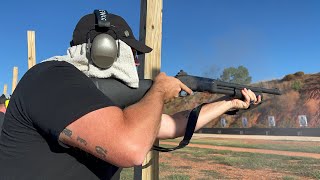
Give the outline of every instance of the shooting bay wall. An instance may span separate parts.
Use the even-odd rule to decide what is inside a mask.
[[[203,128],[198,131],[198,133],[211,134],[231,134],[238,135],[262,135],[283,136],[307,136],[320,137],[320,128]]]

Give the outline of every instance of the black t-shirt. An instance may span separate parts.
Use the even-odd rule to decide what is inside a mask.
[[[109,179],[114,175],[118,168],[99,159],[79,149],[63,146],[58,141],[59,134],[64,128],[74,121],[86,114],[94,110],[109,106],[114,106],[113,102],[100,91],[96,87],[90,79],[72,65],[66,62],[52,61],[38,64],[29,70],[21,79],[11,97],[9,106],[6,112],[5,120],[0,141],[0,179],[87,179]]]

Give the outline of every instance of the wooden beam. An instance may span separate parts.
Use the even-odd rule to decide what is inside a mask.
[[[35,65],[36,63],[36,57],[35,40],[35,31],[27,31],[28,47],[28,69],[29,69]]]
[[[6,83],[5,85],[4,83],[3,94],[6,95],[7,95],[7,88],[8,88]]]
[[[13,73],[12,86],[12,93],[11,91],[12,95],[16,87],[18,80],[18,67],[14,67],[13,69]]]
[[[148,79],[153,79],[159,74],[161,66],[161,56],[162,34],[162,7],[163,5],[162,0],[141,0],[140,19],[140,34],[139,36],[140,40],[153,49],[151,53],[148,53],[143,56],[139,57],[141,62],[141,66],[139,69],[139,76]],[[159,179],[159,152],[155,151],[150,151],[147,156],[142,166],[142,180],[155,180]],[[160,144],[158,140],[155,144],[156,145]]]

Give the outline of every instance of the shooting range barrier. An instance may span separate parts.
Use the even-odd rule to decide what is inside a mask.
[[[243,135],[262,135],[283,136],[307,136],[320,137],[320,128],[203,128],[198,131],[198,133],[211,134],[224,134]]]

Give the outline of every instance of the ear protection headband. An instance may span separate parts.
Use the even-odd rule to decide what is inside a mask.
[[[104,33],[100,34],[93,38],[92,42],[91,44],[90,33],[91,29],[87,34],[87,52],[91,58],[93,64],[100,68],[105,69],[110,68],[117,58],[118,56],[118,48],[116,42],[116,41],[113,37],[108,34]],[[104,10],[94,10],[94,12],[96,19],[97,25],[96,23],[96,28],[98,27],[99,29],[107,31],[107,30],[111,29],[112,25],[108,19],[108,12]]]

